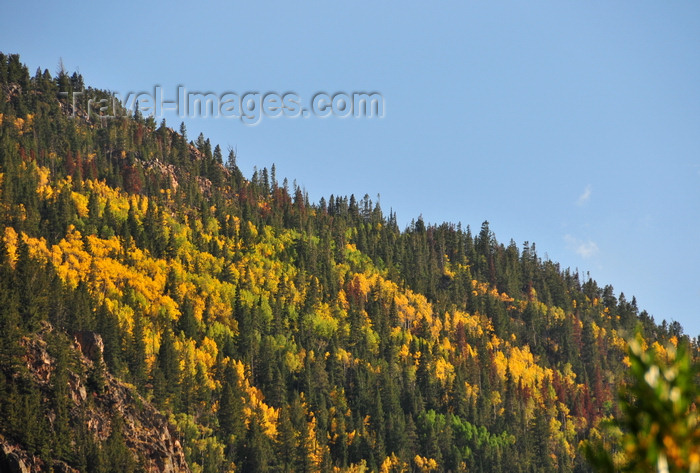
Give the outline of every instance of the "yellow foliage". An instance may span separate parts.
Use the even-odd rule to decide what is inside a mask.
[[[465,348],[464,353],[468,356],[473,359],[475,359],[478,357],[478,353],[474,347],[472,347],[469,343],[465,344]]]
[[[9,259],[10,265],[14,268],[17,259],[17,255],[18,235],[14,228],[9,226],[5,228],[3,238],[6,249]]]
[[[545,306],[548,316],[551,320],[564,320],[566,319],[566,315],[563,309],[559,307],[547,307]]]
[[[440,346],[443,352],[447,354],[452,354],[455,350],[455,348],[447,337],[443,337],[442,342]]]
[[[515,346],[507,348],[506,353],[499,350],[494,353],[493,360],[498,374],[501,379],[505,380],[506,369],[510,370],[510,374],[515,382],[522,382],[523,386],[536,387],[544,378],[551,377],[553,373],[551,369],[547,368],[546,369],[537,364],[527,345],[522,348]],[[534,388],[533,392],[536,399],[541,400],[541,395],[540,390]],[[565,377],[572,383],[574,378]]]
[[[368,470],[366,460],[362,459],[359,463],[351,463],[347,468],[342,468],[337,466],[333,466],[332,473],[366,473]]]
[[[338,330],[339,322],[337,318],[333,317],[330,308],[326,302],[318,302],[314,308],[314,312],[308,316],[306,319],[313,330],[319,335],[323,337],[329,338]]]
[[[478,337],[482,336],[484,332],[484,328],[481,323],[478,316],[457,310],[452,313],[452,324],[455,329],[461,323],[464,327],[469,335],[473,337]]]
[[[322,472],[322,467],[324,454],[328,448],[328,447],[318,443],[317,437],[317,423],[316,418],[313,412],[309,411],[309,417],[307,438],[305,443],[307,447],[306,455],[311,464],[310,472]],[[305,402],[303,407],[306,407]]]
[[[342,363],[343,366],[347,368],[348,367],[353,363],[353,359],[352,354],[348,352],[342,348],[338,348],[336,351],[336,357],[340,363]]]
[[[509,295],[504,292],[502,292],[499,297],[499,299],[503,302],[514,302],[514,298],[510,297]]]
[[[657,359],[664,360],[662,361],[668,362],[669,358],[669,355],[667,349],[656,341],[654,341],[651,346],[651,349],[656,353]]]
[[[367,278],[363,273],[356,273],[353,277],[350,283],[350,286],[355,293],[355,295],[360,297],[365,301],[370,290],[370,282]]]
[[[403,473],[408,471],[409,467],[408,463],[401,461],[392,451],[392,455],[386,457],[382,463],[380,467],[380,473]]]
[[[455,375],[454,370],[454,366],[445,360],[445,359],[441,357],[436,360],[435,365],[435,377],[444,385],[451,383],[454,379]]]
[[[88,197],[75,191],[71,192],[71,197],[75,206],[76,210],[78,214],[81,218],[87,217],[89,212],[88,209]]]
[[[415,465],[420,472],[427,473],[434,471],[438,469],[438,465],[435,459],[423,457],[419,455],[416,455],[413,460]]]
[[[419,365],[421,356],[422,356],[422,352],[418,350],[418,351],[415,352],[413,356],[414,360],[414,365],[417,367]]]
[[[249,379],[247,378],[244,364],[240,360],[233,361],[233,366],[237,373],[240,385],[247,396],[247,403],[244,408],[244,413],[246,417],[246,424],[248,424],[256,411],[260,412],[262,416],[262,426],[265,433],[269,438],[274,439],[277,434],[277,424],[279,416],[279,410],[267,405],[264,401],[264,397],[261,391],[256,387],[251,385]]]
[[[619,336],[618,332],[614,329],[613,328],[611,332],[612,344],[613,346],[624,352],[626,352],[628,346],[626,340],[620,336]]]
[[[215,341],[210,338],[205,336],[200,345],[198,352],[198,359],[203,362],[206,367],[210,369],[214,366],[218,353],[218,348]]]
[[[73,288],[81,281],[86,282],[92,293],[100,300],[111,298],[117,300],[122,297],[127,289],[135,290],[136,301],[146,316],[165,316],[174,321],[179,315],[179,310],[175,301],[164,293],[165,281],[168,267],[165,261],[152,259],[142,251],[132,246],[129,251],[133,266],[124,265],[118,258],[122,248],[119,238],[102,239],[94,235],[85,237],[90,247],[89,251],[85,250],[82,234],[73,227],[69,225],[66,236],[55,245],[48,249],[44,239],[26,238],[32,255],[42,260],[51,262],[60,278]],[[6,240],[9,233],[6,228]]]
[[[497,351],[494,355],[493,361],[496,368],[498,374],[501,379],[505,379],[505,377],[508,365],[508,361],[505,356],[503,352]]]
[[[47,167],[41,166],[37,166],[36,171],[38,182],[37,184],[39,189],[44,186],[48,185],[50,175],[50,171]]]
[[[408,344],[403,344],[399,352],[399,357],[400,357],[402,361],[406,362],[407,360],[410,356],[410,352]]]
[[[295,353],[291,351],[287,351],[284,356],[284,360],[286,365],[290,372],[294,373],[299,372],[303,364],[303,359],[299,353]]]
[[[477,385],[473,385],[467,382],[465,382],[465,390],[467,398],[468,398],[474,402],[476,401],[479,391],[479,386]]]
[[[129,206],[129,200],[126,194],[124,194],[117,188],[113,188],[107,185],[105,181],[89,180],[85,182],[86,187],[92,192],[97,194],[100,206],[103,209],[109,201],[112,214],[119,220],[124,221],[127,217]]]
[[[133,329],[134,312],[131,307],[114,299],[106,298],[104,301],[110,313],[114,315],[122,326],[127,328],[131,334]]]
[[[182,357],[181,368],[184,375],[193,378],[197,372],[197,365],[202,366],[203,371],[206,375],[206,384],[209,389],[216,389],[216,384],[211,376],[211,369],[215,360],[211,358],[211,353],[205,349],[197,348],[194,340],[189,339],[183,344],[178,337],[176,341],[176,346]]]
[[[23,129],[25,121],[24,119],[17,117],[14,121],[14,125],[20,135],[23,133]]]

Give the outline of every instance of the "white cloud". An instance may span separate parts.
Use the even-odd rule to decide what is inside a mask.
[[[600,251],[596,243],[589,239],[588,241],[583,241],[569,234],[568,234],[563,237],[567,243],[567,247],[571,250],[578,254],[585,259],[591,258],[596,255]]]
[[[586,188],[585,188],[583,193],[579,196],[576,202],[577,205],[581,206],[585,204],[590,198],[592,190],[590,183]]]

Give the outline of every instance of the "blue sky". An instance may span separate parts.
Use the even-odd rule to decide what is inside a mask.
[[[304,186],[313,200],[332,194],[380,195],[382,208],[395,210],[403,226],[421,214],[427,222],[457,221],[476,229],[487,219],[500,242],[536,242],[539,255],[591,274],[601,285],[610,283],[658,319],[678,320],[692,336],[700,335],[700,255],[698,240],[700,225],[700,2],[616,2],[443,2],[438,6],[414,3],[366,2],[177,2],[65,3],[11,0],[0,18],[0,51],[20,54],[32,73],[38,66],[56,71],[60,57],[68,70],[79,69],[88,84],[126,94],[162,85],[165,96],[174,98],[178,83],[192,90],[223,92],[294,92],[306,101],[317,92],[379,91],[386,101],[384,118],[264,118],[254,127],[234,119],[190,118],[185,121],[191,139],[202,132],[215,143],[236,148],[244,173],[276,163],[278,177],[286,176]],[[170,125],[177,129],[181,118],[165,115]]]

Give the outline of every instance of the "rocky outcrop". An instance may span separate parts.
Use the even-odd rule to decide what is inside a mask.
[[[72,419],[84,418],[88,429],[98,441],[103,442],[110,436],[113,419],[117,416],[123,420],[123,434],[126,445],[146,472],[153,473],[190,473],[177,429],[157,410],[131,387],[123,383],[107,372],[104,373],[104,389],[98,394],[88,386],[85,374],[93,368],[93,359],[97,359],[104,347],[99,335],[89,332],[74,333],[73,354],[81,366],[68,372],[68,391]],[[45,334],[53,330],[47,323],[36,336],[24,339],[22,343],[26,351],[25,360],[31,377],[41,390],[48,393],[55,368],[55,361],[48,352]],[[29,473],[46,471],[42,460],[28,453],[19,445],[0,435],[0,472]],[[53,471],[77,472],[65,463],[53,461]],[[49,408],[49,420],[54,417]]]
[[[157,159],[149,161],[144,162],[144,168],[150,171],[158,173],[162,177],[169,182],[169,186],[172,191],[176,191],[179,186],[176,174],[176,169],[174,165],[170,164],[166,164],[161,161]],[[171,129],[169,132],[174,133]]]
[[[79,350],[83,353],[84,356],[93,361],[97,359],[97,357],[103,354],[104,350],[104,344],[101,336],[95,332],[89,331],[80,331],[75,333],[74,337]]]
[[[22,450],[15,445],[8,442],[4,437],[0,436],[0,471],[11,473],[30,473],[30,466],[33,463],[31,458]]]
[[[11,442],[0,434],[0,472],[15,473],[29,473],[46,471],[47,467],[46,463],[36,456],[30,455],[18,445]],[[62,461],[54,461],[52,465],[53,471],[65,473],[80,473]]]

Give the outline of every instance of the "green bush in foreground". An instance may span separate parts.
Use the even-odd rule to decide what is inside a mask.
[[[700,429],[697,406],[699,401],[697,377],[698,369],[683,345],[677,348],[670,346],[665,356],[652,350],[643,350],[641,335],[629,342],[629,356],[632,381],[622,388],[620,395],[621,416],[608,424],[613,441],[607,445],[603,442],[585,444],[586,453],[592,465],[600,472],[623,472],[695,473],[700,472]]]

